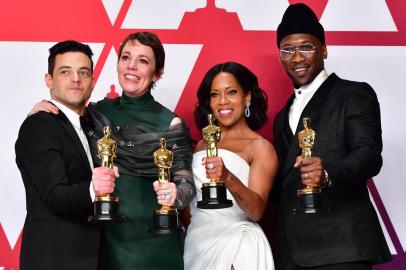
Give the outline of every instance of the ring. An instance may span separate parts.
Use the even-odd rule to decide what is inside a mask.
[[[170,201],[170,195],[169,194],[165,194],[164,196],[164,200],[168,202]]]
[[[308,173],[305,173],[305,179],[308,179]]]
[[[214,168],[214,164],[211,162],[207,164],[207,168],[209,169],[213,169]]]

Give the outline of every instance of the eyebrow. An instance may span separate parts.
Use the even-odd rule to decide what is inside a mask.
[[[56,70],[67,69],[73,69],[73,67],[69,66],[62,66],[60,67]],[[87,67],[83,66],[85,67],[80,67],[79,70],[83,70],[84,69],[90,71],[91,71],[91,69]]]
[[[226,91],[231,89],[234,90],[238,90],[238,86],[236,85],[233,85],[229,86],[223,89],[225,90],[226,90]],[[210,89],[210,91],[218,91],[216,92],[220,91],[222,91],[216,88],[214,89]]]
[[[70,66],[62,66],[60,67],[56,70],[66,69],[67,68],[72,69],[72,67]]]
[[[297,46],[309,44],[313,45],[313,43],[309,40],[304,40],[298,43],[294,44],[289,43],[283,44],[284,45],[280,47],[294,46]]]
[[[150,60],[151,58],[148,56],[143,54],[139,54],[141,55],[138,55],[138,57],[144,57]],[[123,51],[122,54],[123,56],[123,54],[130,55],[132,54],[128,51]]]

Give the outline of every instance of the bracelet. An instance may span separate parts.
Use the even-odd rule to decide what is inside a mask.
[[[174,207],[174,208],[178,209],[182,209],[183,207],[183,202],[179,199],[178,195],[175,200]]]

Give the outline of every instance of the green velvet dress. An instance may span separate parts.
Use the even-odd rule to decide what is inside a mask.
[[[166,235],[152,235],[147,232],[152,224],[153,211],[158,207],[156,196],[152,184],[158,177],[151,177],[128,175],[122,172],[116,182],[114,196],[120,197],[120,213],[125,216],[125,223],[106,226],[106,233],[107,255],[105,268],[110,270],[129,270],[138,269],[155,270],[168,269],[175,270],[184,268],[180,246],[178,234]],[[154,100],[150,92],[143,95],[135,98],[126,96],[123,92],[123,96],[112,100],[105,99],[96,104],[96,109],[108,118],[109,122],[123,126],[141,125],[152,132],[161,132],[168,128],[175,114]]]

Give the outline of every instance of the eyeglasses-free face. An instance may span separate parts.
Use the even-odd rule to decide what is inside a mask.
[[[156,64],[154,52],[151,47],[143,44],[137,40],[132,41],[128,41],[123,48],[117,67],[119,83],[126,95],[133,97],[140,96],[146,93],[151,87],[153,83],[159,79],[159,76],[155,70]]]
[[[47,86],[51,91],[51,97],[55,100],[61,103],[77,113],[77,114],[81,114],[88,99],[89,99],[93,89],[94,84],[92,72],[92,66],[90,58],[85,54],[81,52],[65,52],[67,53],[57,54],[55,58],[55,66],[52,74],[45,74],[45,81]]]
[[[245,122],[244,112],[246,104],[250,103],[251,97],[251,93],[250,91],[246,94],[234,75],[227,72],[219,72],[212,80],[210,92],[210,107],[213,114],[222,129],[226,129],[238,125],[246,125]]]
[[[295,87],[297,88],[301,86],[309,84],[324,68],[324,61],[327,57],[327,49],[325,45],[321,43],[319,39],[313,35],[300,33],[298,34],[292,34],[283,38],[280,43],[280,61],[289,77],[291,78]]]

